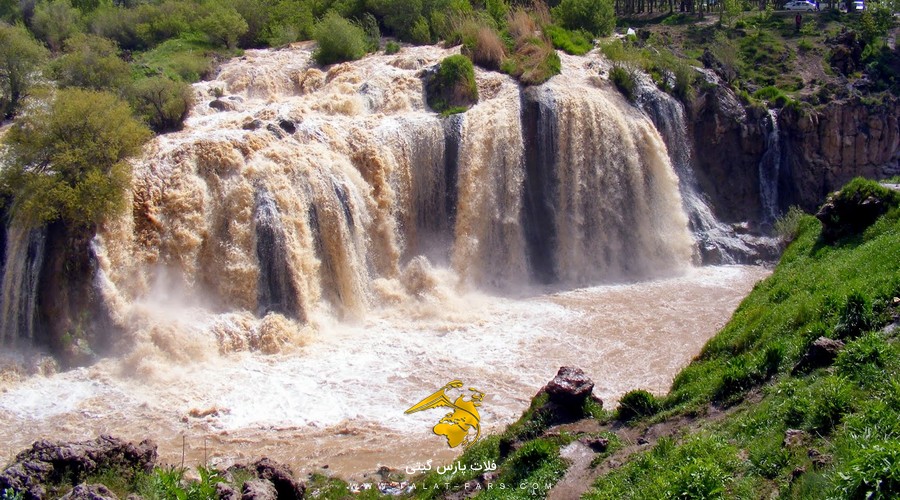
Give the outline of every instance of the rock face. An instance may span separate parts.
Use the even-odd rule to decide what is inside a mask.
[[[712,90],[699,95],[687,109],[690,132],[694,144],[695,158],[695,173],[701,192],[708,196],[715,214],[720,221],[731,223],[749,221],[753,223],[759,222],[761,210],[759,164],[766,150],[768,115],[765,109],[753,107],[745,108],[731,90],[720,84]]]
[[[815,215],[822,223],[822,231],[821,236],[824,242],[831,243],[843,237],[860,233],[872,224],[882,215],[888,211],[898,197],[891,191],[886,190],[882,193],[857,190],[846,193],[847,189],[830,195]]]
[[[44,484],[68,481],[77,484],[85,477],[101,470],[110,469],[126,472],[135,470],[151,472],[157,460],[157,446],[153,441],[145,440],[137,445],[109,436],[102,436],[90,441],[65,443],[43,440],[35,442],[31,448],[18,454],[14,460],[0,475],[0,491],[10,488],[23,494],[25,499],[39,499],[45,497]],[[83,490],[85,495],[94,490],[87,486]],[[78,496],[72,498],[95,498]]]
[[[831,102],[819,111],[802,113],[789,109],[784,110],[778,117],[783,130],[785,147],[784,195],[780,201],[782,208],[795,204],[809,211],[813,211],[829,193],[838,189],[855,177],[879,178],[895,174],[900,158],[900,127],[897,122],[900,115],[900,99],[892,96],[879,105],[867,105],[857,100]]]
[[[272,483],[264,480],[252,480],[244,483],[242,490],[242,500],[278,500],[278,496]]]
[[[260,479],[270,482],[275,488],[278,500],[302,500],[305,492],[305,485],[294,480],[292,472],[289,466],[278,463],[267,458],[262,458],[253,465],[257,475]]]

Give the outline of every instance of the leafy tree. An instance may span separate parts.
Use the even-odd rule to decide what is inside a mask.
[[[15,23],[21,19],[21,9],[17,0],[0,0],[0,20],[11,23]]]
[[[262,35],[263,30],[269,22],[271,15],[271,8],[270,3],[263,0],[233,0],[231,5],[247,24],[248,28],[244,34],[239,37],[238,45],[242,47],[250,47],[259,45],[263,42]]]
[[[324,65],[340,62],[359,59],[366,55],[367,43],[366,34],[363,29],[332,11],[331,11],[314,27],[313,36],[318,43],[314,56],[318,63]]]
[[[262,37],[271,46],[279,46],[302,39],[307,39],[311,37],[314,24],[314,17],[309,3],[296,0],[281,0],[272,7],[268,25],[264,28]]]
[[[419,37],[424,36],[422,24],[416,25],[423,15],[423,0],[368,0],[366,4],[369,10],[381,17],[384,25],[394,34],[405,40],[412,40],[413,31],[417,30],[414,34]],[[427,20],[424,28],[428,28]]]
[[[566,28],[574,30],[582,29],[599,36],[607,36],[612,33],[615,23],[615,14],[613,0],[563,0],[560,4],[552,9],[553,18]]]
[[[142,42],[137,32],[138,14],[137,9],[130,9],[109,5],[111,6],[102,6],[94,12],[90,24],[90,31],[99,36],[113,40],[124,50],[135,50],[142,47]]]
[[[132,99],[136,112],[157,132],[179,130],[190,111],[194,101],[192,91],[189,85],[183,82],[177,82],[164,76],[157,76],[142,80],[136,83],[133,92]]]
[[[219,45],[223,45],[230,49],[236,48],[238,39],[248,31],[249,27],[247,21],[239,14],[235,8],[219,0],[215,0],[207,3],[208,14],[199,21],[198,28],[207,35],[211,43]]]
[[[79,11],[72,6],[69,0],[53,0],[48,2],[39,3],[35,8],[32,24],[32,28],[38,38],[46,42],[49,47],[54,53],[59,52],[66,40],[81,30],[79,25],[81,18]]]
[[[119,57],[116,45],[110,40],[93,35],[77,34],[65,42],[65,54],[56,59],[52,64],[52,70],[54,77],[61,87],[77,87],[96,90],[110,90],[121,94],[130,82],[131,72],[129,65]]]
[[[41,65],[46,58],[46,49],[33,39],[30,33],[21,25],[11,26],[0,23],[0,118],[10,118],[18,106],[21,99],[25,97]]]
[[[28,108],[9,130],[4,139],[7,150],[4,168],[0,177],[3,189],[13,197],[12,211],[23,220],[34,225],[60,220],[78,226],[91,226],[124,207],[126,191],[130,184],[130,169],[127,159],[140,151],[140,147],[152,134],[134,118],[127,103],[109,93],[77,89],[59,90],[52,102],[36,103]]]

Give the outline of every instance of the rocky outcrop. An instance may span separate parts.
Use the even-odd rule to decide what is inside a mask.
[[[700,191],[708,197],[717,218],[721,221],[729,223],[748,221],[752,223],[759,223],[761,212],[759,163],[766,150],[768,113],[765,109],[757,107],[745,107],[730,89],[723,85],[718,85],[700,95],[687,108],[690,136],[694,142],[695,173]]]
[[[602,406],[602,401],[591,393],[595,384],[581,369],[576,367],[564,366],[559,369],[557,375],[537,393],[536,398],[543,394],[547,394],[547,403],[536,411],[546,414],[550,423],[559,423],[573,421],[585,417],[585,407],[588,400],[592,398],[598,405]]]
[[[829,366],[833,363],[839,353],[845,346],[844,342],[837,340],[824,337],[819,337],[810,346],[804,354],[793,370],[795,374],[809,371],[817,368]]]
[[[103,470],[115,470],[127,475],[135,471],[151,472],[157,460],[157,446],[153,441],[145,440],[137,445],[109,436],[102,436],[94,440],[81,442],[54,442],[43,440],[35,442],[31,448],[18,454],[13,461],[0,475],[0,492],[9,489],[22,493],[25,500],[45,498],[46,494],[45,485],[66,482],[74,485],[81,482],[85,477]],[[82,490],[86,496],[93,490],[86,486]],[[94,498],[80,496],[72,498]]]
[[[892,207],[900,203],[900,196],[896,192],[869,181],[860,182],[857,178],[841,191],[831,194],[815,215],[822,223],[821,239],[826,243],[832,243],[843,237],[860,233],[872,224]]]
[[[263,480],[252,480],[244,483],[242,490],[242,500],[276,500],[279,498],[273,485],[271,482]]]
[[[229,468],[227,472],[232,473],[238,470],[248,472],[258,479],[245,483],[242,493],[242,499],[265,499],[271,490],[273,497],[282,500],[303,500],[305,492],[305,485],[295,480],[292,471],[289,466],[277,462],[264,457],[249,465],[238,464]],[[237,498],[236,492],[223,489],[219,493],[221,499],[232,498]],[[255,483],[247,489],[250,482]]]
[[[840,188],[854,177],[879,178],[894,174],[900,161],[900,127],[897,122],[900,115],[900,99],[887,96],[881,104],[866,104],[859,100],[834,101],[817,110],[784,109],[779,117],[785,145],[784,189],[780,204],[783,208],[796,204],[808,211],[813,211],[829,193]]]

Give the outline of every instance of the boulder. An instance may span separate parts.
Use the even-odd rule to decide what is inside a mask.
[[[816,368],[829,366],[833,363],[839,352],[843,349],[845,344],[839,340],[820,337],[812,343],[794,368],[793,373],[799,373],[809,371]]]
[[[105,486],[101,484],[80,484],[64,496],[62,496],[60,500],[118,500],[117,496]]]
[[[278,496],[274,485],[269,481],[259,479],[245,482],[243,486],[241,500],[278,500]]]
[[[831,194],[815,215],[823,224],[821,235],[824,242],[831,243],[843,237],[860,233],[873,223],[890,208],[893,196],[881,196],[877,193],[858,190],[847,193],[847,189]]]
[[[224,483],[217,483],[215,486],[216,493],[216,497],[220,500],[240,500],[241,496],[234,488]]]
[[[302,483],[298,483],[293,477],[292,471],[289,466],[281,464],[264,457],[256,462],[253,466],[258,478],[271,482],[276,490],[279,500],[300,500],[304,497],[305,487]]]
[[[24,499],[39,499],[45,496],[44,484],[66,482],[77,484],[86,477],[102,470],[116,470],[128,475],[134,471],[152,472],[157,458],[157,445],[148,439],[136,445],[111,436],[102,436],[94,440],[81,442],[56,442],[41,440],[34,443],[31,448],[19,453],[12,462],[0,475],[0,491],[10,488],[24,493]]]
[[[560,368],[556,376],[544,387],[537,393],[536,398],[546,393],[547,401],[537,412],[547,415],[549,424],[562,423],[577,420],[585,416],[584,407],[587,400],[591,398],[602,407],[602,400],[592,395],[594,383],[581,369],[576,367],[565,366]]]

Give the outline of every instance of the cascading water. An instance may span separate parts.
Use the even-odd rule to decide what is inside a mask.
[[[781,167],[781,142],[778,121],[778,111],[770,108],[768,116],[768,125],[769,131],[766,142],[766,150],[761,159],[759,166],[760,194],[764,223],[771,225],[780,214],[778,185]]]
[[[129,436],[146,427],[161,441],[165,458],[181,448],[179,433],[212,438],[211,445],[234,459],[266,453],[296,464],[330,463],[334,469],[358,473],[386,461],[397,467],[421,456],[430,428],[428,414],[402,419],[407,400],[457,377],[488,392],[483,415],[488,432],[514,419],[537,388],[563,364],[578,364],[594,374],[601,397],[612,398],[637,385],[662,392],[677,368],[688,362],[762,272],[737,268],[691,270],[692,240],[677,177],[664,141],[645,114],[630,105],[593,70],[596,60],[562,55],[563,74],[524,92],[509,76],[477,70],[480,102],[464,114],[443,119],[426,108],[420,72],[455,51],[412,46],[393,56],[377,55],[321,70],[312,65],[310,45],[281,50],[253,51],[223,65],[216,80],[195,85],[198,103],[183,131],[155,138],[134,167],[133,212],[103,224],[92,245],[99,267],[95,283],[113,321],[124,330],[119,356],[46,379],[25,379],[0,396],[0,422],[41,421],[41,430],[67,435],[111,429]],[[3,293],[4,326],[34,315],[27,304],[36,296],[28,269],[40,269],[25,249],[42,239],[10,232]],[[591,288],[548,296],[530,283],[557,283],[569,287],[661,277],[665,281]],[[27,437],[0,434],[0,455],[12,454]],[[217,410],[200,420],[189,410]],[[520,299],[482,295],[483,288]],[[445,449],[429,456],[447,458],[455,452]],[[194,440],[187,454],[199,453]]]
[[[46,229],[24,229],[22,225],[14,224],[10,228],[6,253],[6,263],[3,269],[2,284],[2,300],[0,312],[0,341],[7,343],[16,343],[22,341],[27,344],[35,335],[37,316],[37,303],[39,279],[45,253]]]
[[[679,188],[692,231],[697,241],[700,262],[709,263],[735,264],[754,261],[760,253],[773,254],[776,241],[746,234],[736,234],[734,228],[720,222],[715,216],[711,208],[700,192],[694,171],[692,142],[688,135],[687,124],[682,104],[672,97],[658,89],[648,77],[644,76],[638,79],[636,104],[650,117],[666,144],[671,162],[678,176]]]

